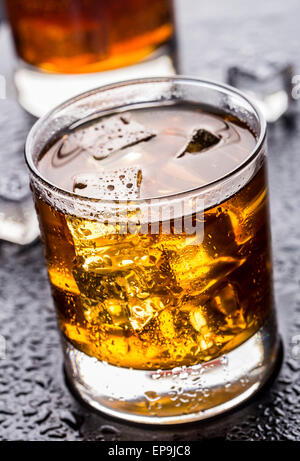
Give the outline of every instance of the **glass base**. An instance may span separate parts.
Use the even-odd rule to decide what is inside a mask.
[[[259,389],[266,381],[275,367],[278,349],[278,341],[276,321],[273,315],[257,333],[241,345],[229,353],[211,361],[190,367],[179,367],[168,370],[137,370],[113,366],[105,362],[101,362],[79,351],[72,345],[64,339],[65,363],[66,373],[72,385],[83,400],[93,407],[111,416],[138,423],[153,424],[179,424],[201,420],[212,417],[231,409],[247,399]]]
[[[19,66],[14,75],[14,80],[18,95],[18,101],[25,110],[37,117],[41,117],[56,106],[80,93],[105,85],[121,81],[138,78],[153,76],[163,77],[175,74],[175,70],[171,54],[171,51],[167,45],[158,50],[147,59],[137,64],[113,70],[94,73],[68,74],[48,73],[28,65],[21,61]]]

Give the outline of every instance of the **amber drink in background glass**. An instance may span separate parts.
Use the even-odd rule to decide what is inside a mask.
[[[62,335],[66,370],[71,383],[83,399],[96,408],[111,415],[137,422],[161,424],[173,424],[207,418],[233,407],[253,394],[268,378],[274,366],[278,344],[273,301],[272,268],[266,168],[265,123],[258,111],[246,97],[229,87],[192,79],[176,77],[139,80],[98,89],[85,94],[60,106],[38,122],[28,137],[26,152],[54,302]]]
[[[174,72],[171,56],[172,50],[171,41],[174,32],[173,11],[173,4],[171,0],[109,0],[44,0],[6,0],[6,7],[17,54],[21,60],[15,79],[19,94],[20,101],[26,109],[37,115],[41,115],[58,102],[101,83],[110,83],[128,75],[129,78],[156,73],[166,73]],[[41,94],[40,101],[30,101],[30,84],[35,86],[35,93],[31,92],[33,98],[37,98],[37,92]],[[51,92],[52,87],[52,99],[47,100],[42,90],[44,88]],[[145,61],[147,67],[133,66]],[[111,72],[116,69],[122,69],[122,74]],[[64,74],[68,74],[68,78],[62,78]],[[34,73],[34,69],[42,71]],[[90,77],[83,75],[89,73]]]

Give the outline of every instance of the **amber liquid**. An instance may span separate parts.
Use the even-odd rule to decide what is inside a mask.
[[[269,223],[265,168],[264,163],[251,181],[232,197],[194,217],[205,221],[203,242],[192,244],[191,235],[160,232],[156,235],[145,233],[118,235],[103,232],[103,226],[96,221],[62,213],[39,198],[39,193],[35,197],[41,228],[52,291],[62,332],[75,347],[89,355],[118,366],[142,369],[165,369],[176,366],[191,365],[210,360],[230,351],[253,335],[265,321],[272,306],[272,292]],[[202,161],[202,180],[206,170],[207,177],[212,173],[213,161],[220,154],[224,164],[247,150],[255,141],[248,129],[232,117],[215,117],[195,111],[175,108],[152,116],[142,111],[140,117],[145,121],[161,124],[161,138],[142,143],[129,150],[129,154],[145,152],[144,164],[158,152],[159,156],[150,166],[158,171],[156,176],[151,172],[150,177],[160,181],[159,174],[164,168],[163,154],[177,130],[182,130],[191,123],[204,124],[227,134],[229,142],[206,152],[173,159],[183,172],[185,167],[197,172],[196,165]],[[67,170],[73,174],[72,166],[85,170],[91,160],[83,155],[60,167],[54,161],[51,149],[40,158],[41,171],[53,178],[65,179]],[[170,173],[170,164],[166,163],[164,183],[174,187],[174,168]],[[144,168],[145,184],[152,187],[147,181],[147,167]],[[162,148],[158,151],[156,141]]]
[[[5,0],[18,54],[25,62],[51,72],[72,73],[78,73],[102,71],[117,68],[135,63],[149,56],[153,51],[171,38],[173,32],[172,13],[172,4],[170,0],[47,0]]]

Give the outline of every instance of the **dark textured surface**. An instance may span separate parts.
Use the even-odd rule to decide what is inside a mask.
[[[269,130],[269,162],[276,298],[280,324],[284,345],[284,358],[282,366],[274,381],[243,407],[214,420],[182,427],[160,429],[134,426],[111,420],[81,405],[70,393],[64,381],[59,340],[54,313],[47,283],[40,243],[24,248],[0,242],[0,333],[6,339],[6,356],[0,355],[0,440],[197,440],[215,438],[257,440],[300,440],[300,353],[295,344],[300,331],[300,295],[299,290],[300,268],[299,264],[300,252],[300,116],[296,114],[293,122],[282,121]],[[220,80],[224,79],[224,72],[229,63],[237,64],[248,55],[255,54],[260,59],[273,54],[287,57],[294,62],[296,70],[300,68],[298,20],[300,12],[299,0],[274,0],[264,1],[252,0],[249,12],[249,2],[213,0],[208,4],[191,0],[178,0],[178,13],[180,52],[183,72]],[[7,165],[22,164],[22,147],[32,120],[12,100],[0,100],[0,150],[2,174]],[[7,50],[0,52],[0,72],[9,78],[11,64]]]

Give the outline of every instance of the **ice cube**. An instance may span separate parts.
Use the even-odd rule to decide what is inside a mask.
[[[75,176],[73,182],[73,191],[81,195],[92,198],[99,198],[109,200],[131,200],[138,199],[140,195],[140,187],[142,179],[142,172],[140,168],[136,167],[129,167],[127,168],[121,168],[117,170],[112,170],[106,171],[100,174],[86,173],[82,173]]]
[[[202,294],[202,293],[215,284],[221,279],[227,276],[243,263],[243,259],[234,258],[229,256],[226,257],[210,258],[203,248],[197,250],[197,247],[194,246],[180,253],[177,257],[173,257],[170,264],[173,272],[179,285],[182,289],[191,291],[196,295]]]
[[[94,159],[99,160],[106,158],[114,152],[121,150],[134,145],[140,142],[147,141],[157,135],[154,131],[133,120],[129,114],[125,113],[103,118],[98,123],[94,123],[84,128],[80,127],[76,130],[65,136],[60,151],[60,155],[68,155],[72,152],[80,150],[84,151],[93,157]]]
[[[149,263],[142,261],[135,260],[130,272],[125,276],[126,280],[126,290],[129,296],[133,296],[139,299],[144,299],[150,296],[156,296],[160,297],[164,306],[169,304],[172,299],[174,294],[176,295],[180,290],[176,284],[175,278],[164,254],[162,254],[157,259],[155,263]]]
[[[88,321],[109,323],[119,326],[125,325],[135,330],[140,330],[163,310],[167,306],[171,304],[178,290],[164,251],[153,246],[154,236],[133,236],[129,234],[121,237],[117,236],[89,240],[83,237],[79,239],[74,239],[76,255],[73,268],[73,274],[79,290],[82,304],[85,312],[85,317]],[[73,235],[81,235],[77,232],[72,228]]]
[[[218,207],[206,212],[204,219],[204,231],[205,235],[203,243],[205,247],[207,254],[211,257],[225,256],[238,257],[240,256],[239,251],[239,246],[236,242],[234,228],[235,223],[232,222],[231,217],[222,207]]]
[[[217,287],[213,296],[211,303],[212,308],[216,310],[222,314],[225,318],[226,323],[223,328],[224,331],[228,330],[237,329],[243,329],[247,328],[247,324],[242,307],[239,302],[239,299],[237,290],[232,283],[229,282]]]
[[[73,272],[79,288],[81,292],[92,298],[96,299],[106,297],[116,296],[121,299],[127,299],[144,300],[150,296],[161,296],[166,300],[172,290],[175,293],[177,288],[174,282],[174,278],[169,266],[167,264],[165,256],[161,251],[138,246],[134,247],[134,238],[131,243],[119,242],[115,241],[115,245],[99,247],[95,245],[80,247],[77,241],[76,256]]]
[[[177,158],[181,158],[188,153],[191,154],[198,153],[206,151],[210,148],[218,144],[221,138],[218,136],[204,129],[200,128],[193,131],[189,139],[181,151],[177,154]]]
[[[201,306],[194,308],[190,313],[190,321],[193,327],[200,335],[198,338],[198,343],[201,351],[204,351],[214,346],[215,334],[214,330],[208,323],[208,319],[206,318],[205,309]]]
[[[116,326],[126,326],[130,329],[129,316],[127,305],[126,293],[122,287],[122,283],[124,279],[120,271],[109,272],[110,266],[103,264],[103,259],[96,255],[91,262],[91,257],[85,259],[81,257],[76,258],[73,270],[73,275],[78,287],[84,318],[92,325],[101,327],[102,324],[108,324]]]
[[[14,168],[11,170],[0,170],[0,240],[4,240],[22,245],[27,245],[34,241],[39,236],[39,229],[35,211],[30,192],[27,175],[22,169],[18,170]]]
[[[196,331],[200,332],[202,329],[207,328],[207,321],[206,321],[204,313],[202,312],[202,308],[200,305],[198,308],[191,311],[190,314],[190,321]]]
[[[238,66],[229,67],[227,74],[227,80],[229,84],[237,88],[246,92],[254,98],[264,114],[268,122],[275,122],[292,108],[293,103],[292,94],[292,77],[294,73],[293,65],[287,61],[285,57],[278,56],[273,59],[271,58],[258,62],[257,55],[248,58],[245,62]]]
[[[68,227],[74,240],[75,247],[77,255],[82,253],[87,257],[88,256],[87,251],[88,248],[92,249],[99,246],[113,243],[113,238],[112,234],[115,234],[116,228],[115,224],[110,224],[106,222],[94,221],[76,217],[71,216],[66,216],[66,219]]]
[[[194,295],[199,295],[222,279],[228,275],[242,264],[244,260],[239,253],[239,248],[235,241],[235,237],[231,221],[229,217],[226,213],[222,212],[217,213],[214,211],[205,215],[204,229],[205,235],[203,243],[199,245],[191,245],[188,238],[184,243],[184,239],[180,236],[167,240],[164,244],[168,257],[168,262],[172,272],[179,286],[185,291],[192,290]]]
[[[129,306],[130,316],[129,320],[132,327],[135,331],[139,331],[143,329],[154,317],[156,317],[159,312],[164,307],[159,307],[158,310],[156,304],[153,299],[148,299],[141,302],[141,300],[137,305]]]
[[[228,340],[227,335],[222,332],[220,333],[219,328],[220,322],[223,322],[224,316],[211,308],[211,302],[213,294],[216,291],[214,286],[206,295],[189,296],[184,299],[180,307],[180,311],[181,315],[185,314],[187,317],[186,330],[189,331],[189,337],[194,339],[197,345],[197,349],[200,353],[205,351],[205,356],[209,351],[209,355],[215,355],[222,344]],[[187,327],[190,323],[190,328]]]
[[[94,324],[108,323],[117,326],[126,326],[135,330],[140,330],[153,318],[157,316],[160,311],[164,309],[168,301],[167,292],[162,296],[152,296],[147,290],[147,284],[141,278],[137,271],[128,270],[102,273],[96,268],[96,272],[92,271],[91,266],[87,272],[87,262],[81,266],[77,264],[73,271],[73,274],[79,289],[81,300],[84,310],[84,315],[86,319]],[[130,277],[130,283],[128,283],[128,277]]]
[[[266,189],[261,187],[262,178],[257,176],[253,180],[253,184],[251,188],[245,188],[239,192],[238,197],[233,197],[227,204],[227,213],[232,223],[235,235],[235,240],[238,245],[242,245],[254,238],[255,236],[260,230],[262,223],[267,222],[268,218],[268,211],[266,197],[267,197],[267,193]],[[253,190],[257,190],[257,194],[253,197]]]
[[[104,258],[97,255],[92,256],[85,258],[81,256],[76,258],[73,268],[73,274],[78,287],[81,293],[91,299],[101,301],[108,298],[115,298],[119,300],[124,300],[126,295],[126,283],[124,277],[126,270],[122,271],[103,264]],[[94,261],[91,263],[91,259]]]
[[[160,330],[163,336],[166,340],[173,341],[175,337],[176,339],[177,333],[176,328],[174,324],[174,316],[172,310],[166,309],[165,309],[160,313],[159,318]]]
[[[227,316],[233,314],[237,310],[238,306],[238,300],[236,291],[231,283],[226,283],[221,287],[216,290],[215,295],[212,301],[212,306],[217,310],[223,315]]]
[[[185,347],[185,351],[190,350],[191,355],[192,355],[201,351],[206,351],[211,348],[214,349],[215,330],[215,326],[213,322],[209,317],[206,310],[206,307],[201,305],[202,301],[201,297],[188,297],[183,300],[177,308],[168,308],[163,310],[159,315],[160,331],[165,341],[170,342],[172,347],[176,346],[176,343],[180,337],[180,342],[184,342]]]
[[[129,312],[125,301],[117,300],[113,298],[111,299],[105,299],[101,301],[92,299],[85,295],[81,294],[80,298],[83,310],[83,314],[85,319],[89,324],[91,326],[98,328],[103,327],[103,325],[110,325],[114,327],[121,327],[130,328],[129,316]]]

